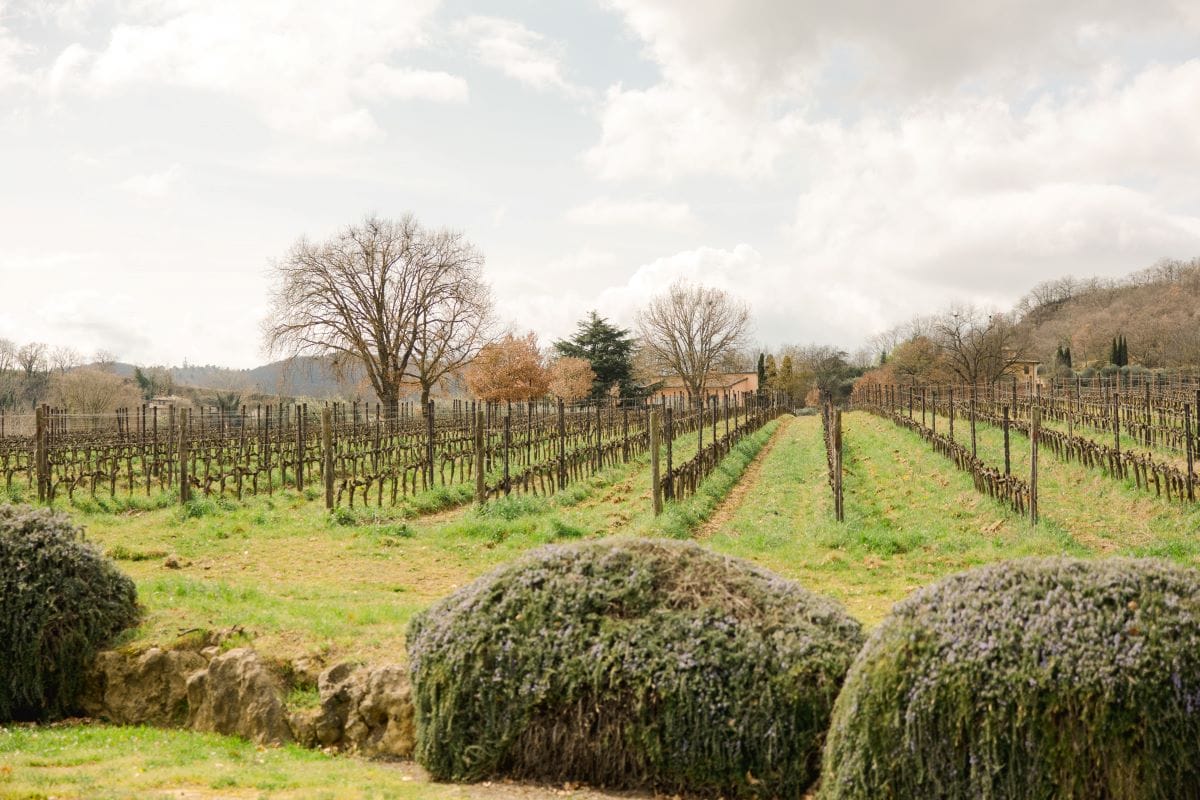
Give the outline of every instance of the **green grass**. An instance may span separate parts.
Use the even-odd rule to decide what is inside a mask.
[[[1170,504],[1076,465],[1060,463],[1046,452],[1040,462],[1042,523],[1035,527],[1000,504],[976,492],[970,476],[958,470],[914,434],[862,411],[845,415],[845,523],[834,522],[819,418],[789,420],[736,510],[713,531],[708,544],[720,550],[751,559],[802,582],[807,588],[836,597],[867,625],[880,621],[896,600],[943,575],[988,562],[1027,555],[1159,555],[1190,564],[1200,563],[1200,549],[1192,532],[1200,528],[1200,508]],[[1002,433],[978,428],[981,457],[1003,465]],[[1027,469],[1027,440],[1013,437],[1014,470]]]
[[[390,509],[360,508],[331,515],[305,496],[288,489],[238,505],[200,497],[194,508],[125,506],[74,513],[88,531],[136,580],[147,617],[123,642],[138,645],[196,638],[196,630],[243,629],[228,645],[250,644],[274,659],[316,654],[328,662],[403,662],[403,628],[417,611],[495,566],[543,543],[609,535],[702,535],[707,546],[757,562],[842,602],[868,626],[881,619],[896,600],[939,577],[972,566],[1021,555],[1154,555],[1200,565],[1200,509],[1153,498],[1128,484],[1042,454],[1042,524],[1036,527],[974,490],[971,480],[912,433],[865,413],[845,414],[846,523],[834,522],[819,417],[785,418],[742,442],[694,497],[653,516],[647,459],[603,472],[550,497],[510,496],[479,509],[432,501],[431,512],[414,516],[411,505]],[[264,751],[234,740],[206,735],[92,726],[0,729],[0,797],[143,797],[168,788],[188,789],[197,797],[464,797],[462,789],[433,786],[410,771],[287,748]],[[1000,432],[979,426],[981,456],[1002,465]],[[1014,470],[1027,470],[1028,441],[1013,436]],[[677,461],[695,453],[693,433],[676,440]],[[288,698],[297,707],[313,703],[312,687],[301,687]],[[181,569],[167,568],[164,553],[179,558]],[[738,485],[748,466],[753,477]]]
[[[463,797],[457,788],[428,784],[411,765],[388,765],[335,756],[296,747],[262,748],[241,740],[213,735],[143,728],[90,725],[63,725],[44,727],[0,727],[0,798],[144,798],[148,797],[229,798],[389,798],[418,800]]]
[[[135,579],[146,614],[142,624],[123,638],[122,645],[170,644],[197,631],[219,631],[239,626],[257,649],[277,659],[318,656],[327,661],[404,662],[403,634],[411,615],[475,577],[533,547],[553,542],[619,534],[683,536],[736,480],[754,442],[766,441],[767,431],[746,439],[697,495],[657,519],[652,515],[648,458],[609,468],[548,497],[517,495],[496,499],[483,506],[464,505],[466,487],[439,488],[395,507],[342,507],[329,514],[308,496],[289,488],[238,503],[229,498],[198,496],[184,506],[144,507],[128,504],[71,513],[86,527],[88,537],[102,546]],[[676,438],[675,455],[680,462],[695,453],[695,433]],[[179,568],[167,567],[168,555]]]

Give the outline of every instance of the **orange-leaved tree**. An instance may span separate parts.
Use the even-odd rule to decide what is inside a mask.
[[[572,402],[588,396],[591,392],[596,375],[588,360],[581,358],[564,356],[555,360],[550,366],[548,372],[548,387],[551,394],[567,402]]]
[[[486,401],[526,401],[542,397],[548,392],[548,380],[546,367],[535,334],[531,332],[523,337],[509,333],[494,342],[483,347],[466,369],[466,380],[471,391],[478,399]]]

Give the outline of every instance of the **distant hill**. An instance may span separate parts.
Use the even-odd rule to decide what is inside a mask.
[[[194,389],[227,392],[234,391],[249,395],[300,397],[320,400],[369,394],[360,388],[356,389],[354,381],[338,381],[324,359],[305,357],[292,360],[278,361],[250,369],[237,370],[213,365],[151,368],[166,371],[179,390]],[[118,361],[109,368],[121,377],[134,378],[136,365]]]
[[[1041,284],[1022,300],[1016,309],[1020,327],[1028,336],[1032,355],[1052,368],[1058,346],[1070,346],[1073,367],[1103,366],[1108,360],[1114,336],[1126,337],[1131,364],[1151,368],[1194,367],[1200,364],[1200,258],[1189,262],[1165,261],[1120,280],[1062,278]]]

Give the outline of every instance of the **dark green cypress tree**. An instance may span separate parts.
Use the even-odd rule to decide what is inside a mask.
[[[1070,347],[1068,346],[1064,348],[1065,366],[1073,369],[1073,361]]]
[[[1114,365],[1119,366],[1120,353],[1119,352],[1118,340],[1115,336],[1112,341],[1110,353],[1109,362]]]
[[[576,332],[571,338],[554,342],[553,346],[559,355],[584,359],[588,361],[596,375],[591,392],[593,400],[605,397],[614,383],[619,385],[621,397],[636,397],[644,394],[644,390],[634,382],[632,360],[634,344],[630,331],[616,327],[593,311],[586,318],[578,323]]]
[[[1121,357],[1120,367],[1128,366],[1129,362],[1127,339],[1124,335],[1121,336],[1120,353],[1120,359]]]
[[[758,387],[765,387],[767,379],[767,375],[765,363],[765,353],[760,352],[757,362]]]

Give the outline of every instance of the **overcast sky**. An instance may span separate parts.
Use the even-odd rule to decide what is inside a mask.
[[[354,0],[0,0],[0,337],[111,350],[127,361],[251,366],[264,361],[258,326],[266,305],[268,264],[302,234],[319,239],[371,212],[394,216],[412,210],[425,224],[462,229],[483,250],[503,317],[546,338],[565,335],[590,308],[628,325],[638,304],[680,275],[729,289],[752,304],[758,338],[766,343],[821,341],[852,348],[897,321],[957,299],[1005,307],[1046,276],[1123,274],[1162,259],[1200,256],[1200,3],[1195,0],[1009,0],[1002,2],[767,0]]]

